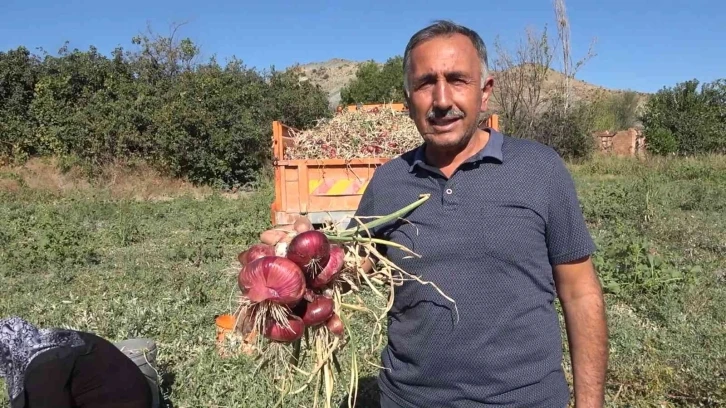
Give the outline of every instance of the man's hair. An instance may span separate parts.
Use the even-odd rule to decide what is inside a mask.
[[[432,24],[422,29],[413,35],[406,46],[403,59],[404,81],[404,91],[408,97],[409,91],[409,82],[410,54],[413,48],[421,43],[431,39],[443,36],[450,36],[456,34],[461,34],[469,38],[476,50],[481,63],[481,82],[484,83],[489,74],[487,51],[486,46],[480,36],[475,31],[447,20],[437,20]]]

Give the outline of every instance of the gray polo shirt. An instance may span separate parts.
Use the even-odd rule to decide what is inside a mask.
[[[458,319],[453,305],[430,286],[411,281],[396,289],[395,302],[388,317],[389,341],[381,356],[383,367],[379,379],[380,391],[403,407],[563,407],[568,403],[569,391],[561,365],[562,341],[557,314],[553,302],[556,296],[551,265],[577,259],[592,253],[595,247],[584,221],[572,179],[562,160],[554,150],[538,142],[510,137],[488,128],[492,135],[485,148],[465,163],[448,180],[436,169],[425,164],[423,146],[390,161],[377,169],[361,200],[357,216],[372,216],[389,214],[415,201],[423,192],[433,195],[428,201],[405,217],[406,222],[396,222],[374,229],[374,235],[405,245],[422,257],[416,258],[394,248],[384,249],[387,257],[405,270],[435,284],[458,305]]]

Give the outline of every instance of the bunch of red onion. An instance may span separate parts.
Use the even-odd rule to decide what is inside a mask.
[[[335,382],[333,371],[339,369],[336,353],[344,343],[355,349],[357,342],[345,343],[344,330],[342,308],[372,314],[370,306],[342,303],[342,295],[350,290],[356,291],[366,283],[381,299],[386,297],[373,286],[386,283],[376,277],[388,278],[388,282],[393,282],[392,270],[398,269],[376,250],[375,245],[380,244],[411,252],[400,244],[366,236],[365,231],[401,218],[425,202],[431,195],[422,195],[418,200],[395,212],[356,227],[335,231],[315,230],[307,219],[299,218],[290,229],[276,228],[262,232],[259,243],[252,245],[237,256],[242,267],[238,275],[238,284],[242,293],[241,300],[244,317],[253,321],[253,333],[270,342],[260,349],[262,359],[273,362],[272,366],[283,368],[285,375],[275,374],[275,379],[303,373],[307,380],[297,393],[311,384],[318,384],[325,393],[326,406],[330,406]],[[358,267],[361,261],[357,253],[368,252],[380,260],[383,267],[370,272]],[[312,371],[292,370],[289,365],[298,365],[303,344],[314,352],[305,354],[314,358]],[[349,394],[354,395],[357,388],[357,353],[353,351],[350,364],[351,376]],[[387,300],[386,313],[393,303],[393,290]],[[288,343],[292,345],[292,360],[287,347]],[[346,260],[346,251],[351,252]],[[384,312],[378,319],[386,317]],[[244,340],[250,342],[251,335]],[[304,335],[307,341],[300,341]],[[382,327],[378,322],[374,327]]]
[[[325,293],[342,271],[344,262],[344,251],[342,247],[329,241],[325,234],[317,230],[308,230],[294,235],[284,249],[284,257],[276,246],[259,243],[252,245],[245,251],[239,254],[238,259],[242,266],[238,276],[238,284],[247,303],[254,308],[254,313],[265,313],[260,329],[262,335],[271,340],[286,343],[296,341],[302,337],[307,327],[319,327],[323,325],[333,334],[343,335],[342,320],[336,315],[334,300]]]

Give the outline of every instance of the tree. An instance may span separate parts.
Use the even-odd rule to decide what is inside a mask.
[[[128,53],[127,57],[135,72],[140,78],[154,85],[158,85],[158,81],[165,81],[175,77],[185,72],[192,71],[197,64],[201,49],[189,38],[177,39],[177,32],[187,23],[173,23],[170,28],[170,33],[166,36],[156,34],[153,29],[149,26],[146,33],[137,35],[132,38],[132,44],[139,46],[137,51]]]
[[[332,113],[329,108],[329,102],[327,96],[319,85],[315,85],[307,80],[302,80],[303,76],[296,65],[285,71],[276,71],[274,67],[269,77],[270,104],[272,117],[298,129],[303,129],[315,125],[319,119],[330,117]]]
[[[528,28],[526,32],[526,39],[520,42],[513,52],[508,51],[503,45],[499,37],[495,38],[494,45],[497,57],[493,63],[493,70],[497,72],[495,91],[493,95],[493,99],[497,107],[503,129],[510,134],[521,137],[530,138],[535,136],[537,119],[543,112],[547,105],[549,99],[545,92],[545,85],[550,72],[550,68],[553,57],[552,48],[547,35],[546,27],[540,35],[533,28]]]
[[[31,119],[28,111],[33,98],[33,94],[39,73],[38,68],[40,61],[30,53],[26,47],[18,47],[17,49],[6,52],[0,52],[0,163],[13,158],[23,158],[35,153],[33,143],[30,142],[32,135],[30,123]]]
[[[403,103],[404,99],[403,80],[403,59],[400,55],[388,59],[382,66],[373,61],[368,61],[361,64],[356,73],[356,77],[349,82],[346,86],[341,89],[341,103],[345,105],[363,103],[361,104],[378,103]]]
[[[271,122],[277,119],[300,129],[312,125],[320,118],[331,115],[326,95],[321,88],[303,80],[295,69],[266,73],[247,68],[236,57],[222,67],[213,57],[206,63],[199,63],[200,48],[189,38],[177,39],[180,25],[174,25],[169,36],[156,35],[152,32],[132,37],[132,50],[114,49],[107,57],[92,46],[87,50],[70,49],[67,42],[56,55],[33,56],[24,48],[0,54],[0,160],[24,160],[33,156],[54,156],[81,164],[92,174],[109,164],[142,159],[163,172],[201,183],[229,187],[253,182],[271,157]]]
[[[562,60],[562,69],[564,76],[560,89],[562,108],[566,114],[572,102],[571,83],[579,70],[587,61],[595,56],[593,52],[594,39],[585,57],[574,64],[571,53],[569,20],[566,13],[565,0],[553,0],[555,11],[555,16],[557,21],[558,37],[561,46]]]
[[[726,79],[721,79],[702,85],[699,91],[699,80],[694,79],[674,85],[674,87],[661,89],[654,95],[650,97],[645,107],[645,112],[641,117],[644,127],[644,133],[648,150],[657,154],[677,153],[683,155],[689,155],[709,153],[726,153]]]
[[[640,102],[640,98],[637,92],[630,91],[614,93],[603,90],[595,94],[591,103],[591,108],[593,112],[593,123],[592,127],[593,131],[617,131],[627,129],[636,126],[638,121],[638,113]]]

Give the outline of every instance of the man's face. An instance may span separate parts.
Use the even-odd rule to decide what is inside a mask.
[[[431,148],[439,152],[453,152],[463,149],[476,131],[479,113],[486,108],[490,84],[483,93],[481,79],[481,64],[474,46],[466,36],[455,34],[455,35],[435,38],[420,44],[411,51],[409,98],[408,102],[410,114],[423,138]]]

